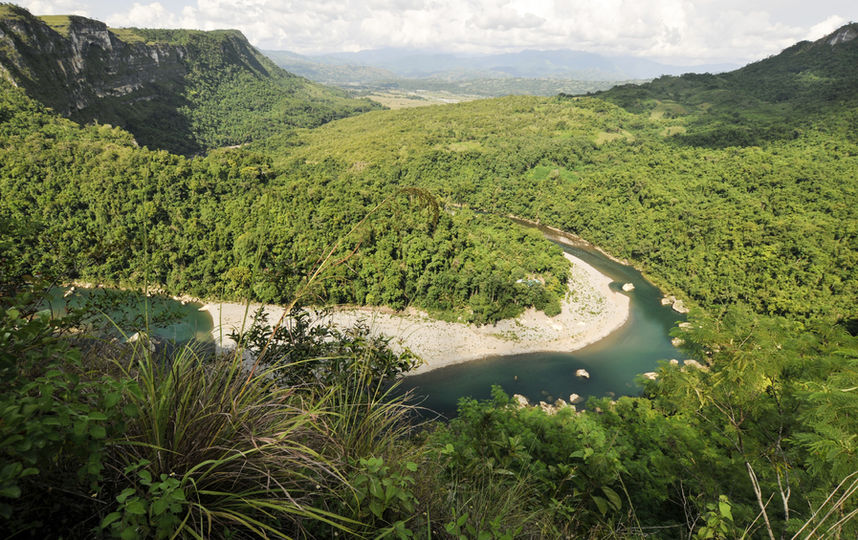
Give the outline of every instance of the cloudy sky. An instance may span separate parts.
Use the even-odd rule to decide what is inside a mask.
[[[680,65],[717,62],[744,63],[771,55],[801,39],[817,39],[849,21],[858,21],[858,0],[252,0],[21,0],[16,1],[37,15],[74,13],[105,21],[111,26],[172,27],[204,29],[238,28],[259,48],[270,50],[288,50],[307,54],[392,47],[406,47],[463,52],[507,52],[525,49],[574,49],[601,53],[643,56]]]

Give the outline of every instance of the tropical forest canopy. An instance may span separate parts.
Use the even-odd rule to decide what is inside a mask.
[[[850,538],[858,534],[858,424],[858,273],[858,139],[857,28],[853,24],[818,42],[797,44],[779,55],[728,74],[668,77],[591,96],[511,97],[414,110],[376,111],[299,129],[252,132],[250,144],[189,157],[151,148],[133,130],[63,119],[24,85],[0,84],[0,302],[1,402],[0,529],[50,537],[57,529],[101,536],[333,536],[334,532],[360,536],[696,538]],[[695,306],[687,324],[673,332],[702,370],[664,364],[640,397],[591,399],[587,412],[520,407],[499,388],[490,402],[461,401],[459,418],[418,431],[407,428],[409,406],[384,393],[384,383],[414,364],[359,328],[339,333],[312,326],[299,310],[292,328],[274,328],[264,320],[249,330],[247,346],[259,360],[248,376],[239,359],[186,351],[163,362],[147,348],[88,340],[73,323],[40,315],[39,278],[133,285],[155,284],[172,293],[289,303],[324,258],[339,262],[302,301],[421,307],[440,316],[484,323],[515,315],[529,305],[556,313],[569,269],[557,248],[506,221],[508,213],[571,231],[642,268],[655,282]],[[224,145],[219,122],[188,124],[197,148]],[[128,30],[142,40],[193,43],[197,33]],[[203,66],[226,60],[214,48],[195,52],[200,81],[218,77]],[[194,110],[226,114],[211,101],[225,88],[215,84]],[[113,113],[108,99],[89,105],[92,120]],[[258,118],[239,108],[231,112],[254,127]],[[238,77],[233,96],[240,96],[246,80]]]

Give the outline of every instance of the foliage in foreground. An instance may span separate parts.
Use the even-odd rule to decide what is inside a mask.
[[[813,327],[797,333],[797,323],[732,308],[718,317],[693,319],[694,325],[678,330],[690,355],[712,362],[709,371],[664,365],[659,380],[647,384],[645,397],[591,400],[585,413],[566,407],[551,415],[537,407],[520,408],[498,388],[489,402],[462,400],[458,418],[445,425],[428,424],[415,432],[415,409],[384,382],[410,361],[391,354],[385,341],[368,340],[362,332],[332,334],[334,343],[318,338],[300,316],[289,341],[280,340],[262,355],[244,362],[239,354],[216,358],[186,347],[169,356],[150,352],[144,340],[131,347],[66,335],[63,323],[36,312],[38,289],[17,287],[17,297],[3,299],[0,357],[3,369],[0,486],[2,529],[10,534],[136,537],[330,536],[495,538],[544,537],[768,538],[810,534],[809,538],[849,537],[858,532],[854,509],[858,498],[854,436],[858,414],[858,339],[839,327]],[[257,345],[272,337],[271,330],[257,324]],[[305,363],[314,368],[280,377]]]

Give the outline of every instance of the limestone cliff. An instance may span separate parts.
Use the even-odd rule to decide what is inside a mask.
[[[318,85],[282,70],[251,46],[240,32],[228,30],[209,32],[181,30],[111,29],[101,22],[78,16],[35,17],[23,8],[3,3],[0,7],[0,75],[63,115],[80,122],[96,121],[118,125],[130,130],[142,144],[186,153],[258,139],[295,126],[310,126],[374,107],[368,101],[349,99],[344,93]]]
[[[81,17],[71,16],[67,18],[66,35],[58,33],[40,19],[19,12],[20,16],[0,18],[0,62],[15,84],[24,88],[28,93],[62,114],[73,117],[89,116],[84,112],[102,98],[128,96],[129,101],[156,99],[159,85],[178,85],[187,71],[182,61],[186,54],[182,47],[161,43],[127,43],[121,40],[101,22]]]

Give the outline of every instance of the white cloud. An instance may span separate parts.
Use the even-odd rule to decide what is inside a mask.
[[[147,4],[143,4],[134,2],[128,11],[113,16],[107,21],[111,27],[125,27],[132,26],[144,28],[147,27],[174,27],[181,26],[181,15],[171,12],[159,2],[155,2]],[[192,24],[197,23],[194,20]]]
[[[838,15],[833,15],[820,22],[812,26],[804,38],[810,40],[817,40],[831,33],[848,22],[845,18]]]
[[[82,8],[80,3],[73,0],[16,0],[12,2],[25,8],[35,15],[50,14],[66,14],[87,16],[87,10]]]
[[[801,39],[817,39],[850,19],[858,19],[858,4],[851,0],[816,0],[812,3],[795,0],[159,0],[152,2],[145,0],[25,0],[21,3],[36,13],[83,12],[117,26],[187,27],[204,29],[236,28],[244,32],[252,42],[263,49],[283,49],[309,53],[402,46],[473,52],[568,48],[611,54],[632,54],[681,63],[734,61],[743,62],[773,54]]]

